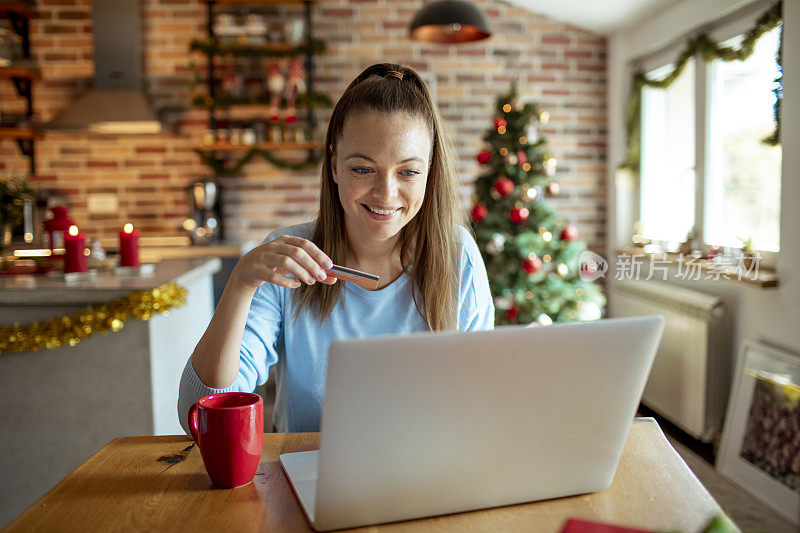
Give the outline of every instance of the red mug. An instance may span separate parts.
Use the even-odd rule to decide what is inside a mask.
[[[252,393],[236,392],[224,392],[205,396],[192,405],[188,413],[188,424],[193,438],[201,452],[205,467],[213,484],[223,487],[232,488],[248,484],[253,480],[261,456],[263,441],[263,401],[260,395]]]

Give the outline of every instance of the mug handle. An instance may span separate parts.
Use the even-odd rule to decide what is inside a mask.
[[[198,444],[198,436],[199,430],[197,410],[197,403],[195,402],[190,408],[188,412],[188,424],[193,440]]]

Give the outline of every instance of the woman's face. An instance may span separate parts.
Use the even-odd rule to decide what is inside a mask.
[[[349,116],[345,122],[342,135],[331,158],[333,179],[338,186],[339,199],[343,207],[349,236],[362,242],[388,240],[397,236],[402,228],[418,213],[424,198],[432,147],[432,139],[424,119],[401,113],[386,114],[374,111],[366,111]]]

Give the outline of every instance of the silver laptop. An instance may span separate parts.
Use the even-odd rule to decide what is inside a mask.
[[[330,347],[319,451],[282,454],[279,459],[313,528],[322,531],[454,513],[598,491],[609,486],[614,475],[664,327],[664,318],[657,316],[554,325],[542,327],[501,326],[491,332],[431,333],[334,341]]]

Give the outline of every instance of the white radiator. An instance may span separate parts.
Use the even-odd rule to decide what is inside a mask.
[[[619,317],[650,315],[663,315],[666,321],[664,333],[642,398],[642,403],[699,440],[706,442],[716,441],[721,431],[730,385],[731,368],[728,348],[729,340],[725,334],[724,307],[718,297],[671,284],[652,280],[648,281],[614,281],[610,288],[610,316]]]

